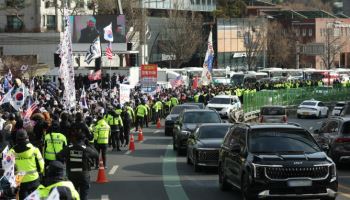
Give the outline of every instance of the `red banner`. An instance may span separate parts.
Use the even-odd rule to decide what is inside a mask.
[[[145,65],[141,65],[141,79],[144,78],[152,78],[157,79],[157,65],[155,64],[147,64]]]

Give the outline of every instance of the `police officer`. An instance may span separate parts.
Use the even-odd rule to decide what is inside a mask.
[[[49,130],[46,134],[44,138],[44,153],[45,163],[47,167],[49,163],[50,162],[56,160],[56,156],[66,145],[67,147],[67,140],[65,136],[59,131],[59,123],[57,122],[53,122]]]
[[[97,117],[97,123],[94,130],[94,140],[95,146],[99,155],[101,152],[103,163],[105,168],[107,168],[106,158],[106,154],[108,146],[110,134],[110,127],[103,117],[100,113]],[[96,167],[98,167],[98,163],[99,161],[97,158],[96,160]]]
[[[90,173],[92,160],[98,160],[98,152],[94,148],[90,146],[85,144],[84,139],[84,134],[82,128],[75,130],[72,144],[66,147],[59,153],[58,152],[58,157],[61,161],[65,161],[66,165],[66,168],[68,179],[72,181],[74,185],[74,187],[78,190],[81,200],[87,200],[88,193],[90,186]]]
[[[123,126],[123,122],[120,115],[121,115],[121,112],[113,111],[112,108],[104,118],[110,127],[111,131],[111,141],[113,149],[114,150],[121,151],[120,149],[120,145],[121,137],[120,139],[121,131]]]
[[[145,122],[143,122],[145,115],[146,117],[148,113],[147,109],[148,110],[146,106],[145,107],[145,103],[146,102],[142,101],[142,104],[138,105],[136,109],[136,130],[138,130],[139,125],[142,130],[143,128],[143,123]]]
[[[179,104],[179,102],[177,98],[174,96],[176,95],[172,96],[170,100],[171,100],[171,106],[173,107]]]
[[[27,132],[23,129],[16,132],[16,145],[9,150],[15,156],[15,160],[16,172],[24,174],[19,191],[19,199],[23,199],[36,190],[40,183],[40,176],[44,171],[44,161],[40,152],[39,149],[34,146],[28,142],[28,137]]]
[[[71,181],[65,179],[64,172],[64,166],[62,162],[58,161],[54,160],[56,161],[51,161],[47,168],[45,170],[45,177],[43,183],[38,188],[40,198],[47,198],[51,192],[56,187],[60,196],[60,199],[69,200],[80,200],[80,198],[79,194]]]
[[[121,144],[122,146],[124,141],[124,146],[127,146],[129,143],[129,136],[131,127],[132,119],[129,113],[127,108],[124,105],[123,109],[123,113],[122,111],[121,117],[123,122],[123,134],[120,135],[121,139],[122,137],[124,138],[120,141],[122,142]]]
[[[160,120],[161,114],[160,115],[162,108],[162,103],[159,99],[158,97],[156,100],[156,102],[153,106],[154,114],[154,123],[156,124],[158,120],[159,118]]]
[[[130,118],[131,116],[131,123],[135,123],[136,117],[135,119],[135,114],[132,107],[131,107],[129,102],[126,102],[124,106],[127,110],[127,113],[128,111]],[[132,124],[129,125],[132,126]]]

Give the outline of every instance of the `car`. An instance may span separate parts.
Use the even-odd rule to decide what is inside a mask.
[[[170,113],[165,119],[165,131],[164,129],[165,136],[171,136],[173,132],[174,124],[178,117],[181,112],[187,109],[196,109],[201,108],[197,105],[178,105],[174,107],[173,107]]]
[[[261,106],[260,113],[259,122],[262,123],[286,123],[287,121],[287,116],[286,107],[282,106],[263,106],[262,108]]]
[[[188,137],[192,134],[199,125],[206,123],[221,123],[223,122],[220,117],[218,113],[216,111],[210,110],[194,109],[192,110],[186,110],[182,112],[179,116],[178,120],[175,123],[173,131],[173,150],[177,150],[177,154],[180,155],[187,150],[187,141]]]
[[[191,102],[187,102],[181,105],[195,105],[199,107],[201,109],[205,109],[205,107],[204,103],[199,103]]]
[[[298,107],[297,112],[297,118],[299,118],[309,116],[318,117],[316,118],[327,117],[328,115],[328,111],[329,109],[323,102],[315,100],[305,100],[307,101],[303,101]]]
[[[317,142],[326,149],[326,151],[331,158],[333,159],[336,164],[342,164],[346,162],[350,161],[350,117],[341,117],[337,116],[335,117],[331,117],[322,122],[320,129],[314,130],[314,136]]]
[[[193,164],[195,172],[200,171],[202,167],[218,167],[219,150],[225,136],[228,131],[234,124],[222,123],[217,124],[204,124],[198,127],[189,137],[187,143],[187,164]]]
[[[340,116],[345,107],[347,103],[343,101],[339,101],[341,102],[337,102],[334,107],[331,114],[333,116]]]
[[[221,117],[226,118],[228,118],[232,110],[237,110],[241,108],[241,103],[238,97],[233,95],[216,95],[218,96],[214,96],[209,102],[206,108],[209,109],[215,110],[219,113]]]
[[[338,188],[338,180],[336,172],[336,165],[321,148],[309,132],[303,128],[297,125],[284,123],[274,124],[243,124],[236,124],[226,135],[222,146],[219,153],[219,186],[221,190],[227,190],[236,187],[241,191],[244,199],[248,200],[278,198],[279,199],[291,198],[300,199],[328,199],[335,200]]]

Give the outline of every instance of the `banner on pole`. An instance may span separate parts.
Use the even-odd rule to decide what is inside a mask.
[[[154,64],[144,64],[146,65],[141,65],[141,77],[142,91],[148,93],[149,93],[153,92],[156,88],[157,84],[158,73],[157,68],[158,70],[158,65]]]

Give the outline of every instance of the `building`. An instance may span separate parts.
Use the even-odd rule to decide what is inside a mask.
[[[350,43],[348,39],[350,35],[350,18],[342,18],[321,10],[307,11],[282,10],[280,11],[265,11],[266,16],[272,20],[276,20],[281,23],[286,30],[293,30],[296,40],[295,42],[298,47],[297,61],[294,66],[297,68],[309,68],[326,69],[330,67],[341,67],[350,68]],[[329,65],[325,64],[324,60],[333,60]],[[334,55],[334,59],[329,59],[328,52]],[[332,42],[326,42],[328,41],[334,41]]]
[[[60,7],[60,0],[56,0],[59,6],[55,8],[55,0],[39,0],[23,1],[23,5],[19,5],[19,9],[17,11],[11,4],[12,1],[0,0],[0,4],[6,5],[5,9],[0,10],[0,55],[36,55],[38,64],[45,64],[50,67],[54,67],[54,57],[53,55],[56,50],[60,40],[60,32],[62,32],[63,27],[62,25],[63,19],[62,17],[63,11]],[[88,0],[84,0],[77,3],[72,2],[74,1],[68,1],[68,9],[75,10],[75,14],[91,15],[93,11],[89,6]],[[18,14],[19,18],[15,16]]]
[[[343,0],[343,13],[348,16],[350,16],[350,0]]]
[[[260,68],[264,68],[264,58],[266,50],[266,46],[262,39],[266,33],[267,21],[265,18],[234,18],[232,19],[218,19],[217,24],[217,58],[218,68],[225,68],[228,66],[232,69],[239,70],[255,70]],[[254,60],[253,66],[250,66],[250,69],[247,63],[253,62]]]

